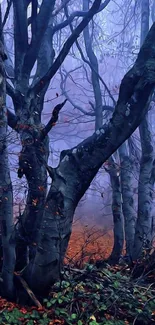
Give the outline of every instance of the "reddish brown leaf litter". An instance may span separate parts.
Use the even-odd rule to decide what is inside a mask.
[[[110,255],[113,245],[113,234],[112,230],[106,229],[102,229],[97,226],[81,225],[80,223],[76,224],[73,225],[73,227],[72,234],[70,240],[68,249],[65,262],[68,263],[68,262],[75,265],[82,267],[84,263],[89,262],[93,262],[100,259],[104,259],[108,257]]]

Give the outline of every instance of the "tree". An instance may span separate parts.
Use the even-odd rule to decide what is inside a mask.
[[[102,127],[98,130],[90,137],[85,140],[76,147],[70,150],[61,152],[60,162],[57,168],[53,172],[53,182],[46,200],[46,204],[43,217],[42,225],[40,231],[40,238],[35,257],[29,264],[25,271],[25,276],[33,289],[41,288],[45,290],[53,280],[58,277],[59,272],[67,245],[69,240],[73,215],[78,202],[89,186],[92,180],[103,163],[128,138],[141,122],[147,110],[147,104],[149,97],[153,90],[154,86],[154,58],[155,54],[152,42],[155,30],[155,25],[153,24],[135,63],[131,70],[125,76],[122,81],[120,89],[119,98],[112,118],[109,124]],[[124,132],[120,132],[123,126]],[[46,277],[43,276],[46,272]]]
[[[145,117],[140,127],[140,139],[142,148],[141,169],[140,167],[138,202],[138,217],[136,231],[135,245],[133,250],[135,230],[136,212],[134,205],[133,173],[134,167],[134,158],[130,150],[130,146],[127,142],[132,142],[132,139],[125,143],[119,148],[120,164],[120,180],[117,174],[117,169],[115,165],[113,157],[109,158],[108,168],[105,169],[109,172],[112,186],[113,196],[112,194],[113,200],[112,206],[114,225],[114,249],[110,258],[114,261],[114,256],[117,256],[118,261],[123,247],[123,221],[121,213],[121,204],[123,208],[126,248],[126,253],[130,262],[134,255],[134,260],[141,252],[144,240],[148,244],[150,244],[152,239],[152,219],[151,212],[153,184],[152,171],[153,157],[154,157],[151,132],[148,117]],[[94,97],[94,102],[89,102],[92,109],[91,111],[86,111],[78,105],[76,106],[68,95],[65,87],[67,76],[69,73],[68,71],[60,84],[63,84],[62,90],[66,97],[74,107],[75,107],[85,115],[95,116],[95,127],[97,128],[102,125],[103,114],[105,110],[114,110],[112,106],[103,105],[103,98],[106,104],[106,99],[101,91],[100,83],[104,84],[105,89],[108,90],[108,95],[112,100],[114,105],[116,104],[114,99],[105,83],[99,74],[99,66],[97,58],[93,49],[94,45],[95,33],[93,24],[91,24],[91,28],[85,28],[84,33],[84,42],[86,50],[86,56],[80,45],[76,40],[76,44],[82,59],[88,66],[91,72],[91,79],[87,80],[92,86]],[[142,18],[141,29],[141,45],[149,29],[149,1],[142,1],[141,5],[142,7],[141,14]],[[89,9],[89,1],[85,1],[84,4],[85,8]],[[120,190],[119,180],[121,183],[121,188]],[[72,31],[72,26],[70,23],[70,27]],[[144,231],[144,223],[146,228]],[[122,35],[124,36],[125,30]],[[121,198],[123,202],[121,203]]]
[[[142,251],[143,247],[149,248],[152,242],[152,227],[153,223],[152,216],[152,198],[154,182],[152,182],[152,174],[154,158],[153,137],[152,138],[151,126],[150,126],[148,113],[147,113],[139,127],[139,129],[141,144],[142,152],[140,166],[140,171],[138,187],[138,215],[137,219],[135,235],[134,246],[132,257],[134,259],[140,258]],[[149,23],[150,11],[149,0],[143,0],[141,4],[141,38],[140,42],[142,46],[149,29]]]
[[[130,154],[128,143],[126,142],[119,148],[120,162],[121,185],[122,201],[122,208],[124,217],[124,221],[126,248],[126,258],[131,261],[131,255],[132,257],[134,239],[135,233],[135,229],[136,213],[134,209],[133,185],[132,183],[133,179],[133,173],[132,175],[133,167],[133,160],[131,155]]]
[[[49,171],[47,164],[48,156],[48,133],[54,125],[58,117],[58,113],[65,103],[65,101],[56,107],[48,124],[44,127],[41,123],[41,113],[43,108],[44,98],[51,79],[59,68],[69,51],[71,47],[82,31],[92,18],[95,13],[105,8],[109,1],[106,0],[102,5],[100,0],[94,2],[89,12],[76,11],[72,13],[68,19],[57,25],[53,24],[53,19],[65,6],[61,5],[56,8],[56,1],[50,2],[45,0],[39,5],[38,1],[21,1],[13,0],[14,24],[14,44],[15,66],[10,68],[6,63],[6,68],[9,78],[11,73],[11,78],[7,83],[7,93],[12,99],[14,106],[15,116],[8,110],[8,125],[19,133],[22,146],[22,150],[19,159],[19,166],[18,175],[20,179],[24,174],[27,180],[29,190],[28,191],[27,202],[24,213],[21,217],[16,234],[16,239],[17,243],[16,248],[17,258],[16,269],[19,270],[26,266],[28,258],[27,245],[30,249],[30,258],[35,255],[35,245],[38,241],[38,234],[44,210],[47,191],[47,170]],[[83,17],[82,20],[67,40],[54,62],[55,53],[53,48],[52,40],[56,32],[68,25],[75,17]],[[31,77],[33,73],[35,62],[37,66],[33,79]],[[29,25],[31,28],[31,35],[28,33]],[[28,82],[32,79],[31,86]],[[31,9],[31,15],[28,14]]]
[[[90,69],[91,74],[90,81],[92,85],[93,92],[94,96],[94,103],[89,102],[93,108],[93,112],[87,112],[83,110],[81,106],[77,106],[77,109],[84,113],[86,115],[95,116],[95,132],[102,126],[103,122],[103,116],[104,112],[113,112],[114,110],[113,106],[103,104],[102,94],[101,87],[100,83],[102,82],[106,91],[107,91],[115,106],[116,102],[106,84],[101,77],[99,73],[99,66],[97,57],[93,48],[94,34],[94,30],[92,26],[92,32],[88,25],[84,30],[83,34],[84,38],[85,51],[88,59],[87,60],[78,41],[76,41],[76,45],[79,52],[83,61],[87,64]],[[119,259],[123,249],[124,239],[123,220],[122,209],[122,202],[120,180],[118,173],[117,168],[114,157],[110,157],[108,161],[108,167],[104,167],[110,176],[111,185],[112,189],[112,208],[114,227],[114,246],[110,257],[107,262],[117,263]],[[63,77],[61,72],[61,90],[65,95],[72,105],[74,105],[71,99],[67,93],[65,88],[66,84]],[[89,8],[89,0],[87,1],[83,0],[83,10],[88,12]],[[67,19],[68,17],[67,8],[65,9]],[[122,174],[126,176],[126,171],[123,170]],[[70,24],[71,32],[73,29],[72,24]],[[122,148],[126,145],[123,143]]]
[[[110,256],[108,259],[108,263],[110,263],[115,264],[119,262],[120,257],[122,253],[124,242],[124,223],[122,209],[122,197],[121,184],[117,165],[112,155],[108,161],[108,165],[109,165],[107,170],[110,176],[111,185],[112,189],[112,208],[114,227],[114,243],[112,251]]]
[[[12,236],[13,226],[13,203],[12,186],[11,181],[8,161],[7,140],[7,120],[6,97],[6,87],[5,76],[4,61],[7,58],[5,53],[2,42],[0,42],[0,157],[1,161],[0,166],[0,214],[1,232],[3,251],[3,255],[2,278],[3,278],[2,289],[3,295],[6,289],[10,297],[12,297],[13,289],[13,275],[15,264],[15,242]]]
[[[72,149],[61,152],[59,165],[55,168],[49,167],[47,163],[48,155],[48,140],[47,135],[58,117],[58,113],[65,103],[60,104],[54,109],[53,114],[49,122],[45,127],[41,125],[41,114],[44,96],[50,81],[68,53],[72,45],[97,11],[102,9],[109,1],[105,1],[100,7],[100,1],[95,0],[89,12],[75,14],[84,16],[81,22],[74,30],[69,38],[65,43],[56,60],[51,64],[53,49],[48,41],[47,34],[54,30],[50,20],[54,9],[54,3],[44,0],[41,5],[38,15],[37,2],[14,1],[15,53],[15,75],[14,88],[7,82],[7,91],[12,97],[15,109],[15,116],[8,113],[8,123],[13,125],[19,135],[23,146],[19,160],[19,169],[18,174],[20,178],[25,174],[29,188],[27,203],[21,222],[17,238],[18,242],[23,241],[22,256],[27,257],[26,249],[28,245],[33,248],[28,265],[26,258],[19,265],[25,267],[22,274],[32,289],[36,292],[42,293],[47,291],[51,283],[60,277],[60,272],[70,236],[74,211],[79,201],[102,165],[132,133],[139,125],[147,111],[147,102],[154,88],[155,78],[155,52],[153,42],[155,31],[154,23],[142,47],[135,63],[131,69],[122,80],[119,96],[113,116],[108,125],[103,125],[91,136]],[[46,169],[53,181],[49,191],[46,195]],[[27,21],[31,22],[32,36],[30,47],[28,43]],[[29,84],[32,69],[37,59],[37,67],[35,76],[31,86]],[[27,6],[32,3],[32,16],[27,20]],[[49,60],[43,60],[46,47],[51,50]],[[71,18],[61,24],[62,28]],[[46,69],[42,69],[42,64],[47,64]],[[42,79],[37,81],[40,74]],[[47,71],[43,76],[42,71]]]

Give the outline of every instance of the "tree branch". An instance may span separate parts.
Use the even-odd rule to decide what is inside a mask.
[[[23,67],[23,71],[22,69],[23,74],[26,73],[30,73],[37,59],[37,55],[38,55],[43,38],[46,31],[54,8],[55,2],[55,0],[54,1],[44,0],[41,5],[40,10],[38,15],[36,16],[35,12],[36,8],[33,4],[34,9],[33,14],[34,12],[34,17],[32,18],[33,24],[33,28],[34,34],[33,32],[31,43],[29,47],[29,49],[25,57]],[[37,28],[34,27],[37,26]]]
[[[32,17],[31,15],[32,19],[31,25],[32,37],[32,43],[35,41],[37,33],[37,23],[36,19],[37,21],[37,16],[38,2],[37,0],[33,0],[32,3]]]
[[[53,28],[53,34],[69,25],[73,21],[75,17],[86,17],[88,13],[88,11],[76,11],[74,12],[63,22],[57,25]],[[99,8],[96,12],[97,13],[98,13],[104,9],[108,4],[111,1],[109,0],[105,0],[103,4],[101,4]]]
[[[19,119],[15,116],[17,115],[14,115],[8,108],[7,111],[8,124],[10,127],[18,132],[18,130],[16,128],[18,120]]]
[[[100,75],[98,71],[98,68],[97,70],[95,64],[92,64],[90,59],[90,61],[86,59],[80,46],[78,40],[76,40],[75,43],[80,53],[81,57],[84,62],[88,64],[92,72],[94,72],[101,82],[105,88],[115,107],[116,103],[116,102],[110,91],[108,87]],[[69,19],[68,10],[66,5],[65,9],[65,13],[68,20]],[[73,32],[73,28],[72,23],[69,23],[70,28],[71,32]],[[84,31],[85,33],[85,30]]]
[[[78,41],[76,41],[76,45],[80,53],[81,57],[84,62],[88,64],[92,71],[93,70],[95,72],[98,77],[105,88],[105,89],[109,95],[109,96],[111,99],[114,105],[116,105],[116,102],[109,89],[107,85],[96,69],[94,67],[89,60],[86,59],[83,53]]]
[[[154,45],[155,31],[155,22],[151,28],[149,33],[139,53],[136,61],[133,67],[124,77],[121,83],[119,97],[113,116],[108,125],[103,126],[90,137],[85,140],[72,150],[72,155],[75,151],[75,159],[79,162],[81,170],[85,174],[89,171],[87,180],[90,185],[90,177],[92,179],[96,174],[98,170],[102,165],[104,161],[106,161],[135,130],[139,126],[145,115],[148,109],[148,101],[154,90],[155,84],[155,49]]]
[[[9,0],[11,1],[8,1],[7,7],[4,17],[1,28],[1,33],[3,30],[9,15],[11,7],[13,0]]]
[[[87,56],[91,65],[94,69],[91,68],[91,78],[94,95],[95,105],[95,129],[98,129],[103,123],[102,104],[102,96],[100,84],[99,73],[98,61],[94,51],[92,43],[93,41],[90,35],[89,26],[88,26],[83,30],[85,48]],[[89,10],[89,0],[83,0],[83,9],[85,10]]]
[[[8,78],[14,85],[14,78],[15,78],[13,65],[12,60],[7,49],[6,44],[4,44],[5,51],[7,56],[7,60],[5,62],[6,78]]]
[[[15,50],[15,69],[16,75],[17,75],[22,66],[23,56],[26,52],[28,45],[28,39],[27,20],[27,8],[26,8],[24,0],[13,0],[14,12],[14,30]]]
[[[69,72],[67,73],[66,71],[65,79],[64,80],[63,75],[61,71],[60,72],[61,79],[60,88],[63,94],[73,107],[78,110],[82,112],[84,115],[89,116],[95,116],[95,113],[93,105],[89,100],[89,103],[93,109],[93,112],[89,112],[85,111],[82,107],[74,103],[73,101],[67,93],[66,89],[65,91],[66,82]],[[108,111],[112,112],[114,111],[114,107],[109,105],[103,105],[102,107],[102,111]],[[75,70],[76,69],[70,71],[70,72],[75,71]]]
[[[42,308],[42,305],[41,304],[32,291],[29,287],[25,280],[18,274],[15,272],[15,275],[17,278],[21,283],[23,287],[26,291],[28,295],[36,306],[39,308]]]
[[[61,3],[59,7],[57,9],[53,11],[52,16],[53,17],[55,17],[64,7],[68,4],[70,0],[65,0],[65,1]]]
[[[65,78],[63,78],[63,75],[61,71],[60,72],[61,80],[60,84],[60,88],[62,92],[66,98],[71,104],[72,106],[80,111],[85,115],[91,116],[95,116],[95,112],[91,113],[93,112],[88,112],[86,111],[80,106],[74,103],[73,101],[67,93],[65,89],[66,83],[67,78],[69,73],[66,73]],[[74,70],[75,72],[75,69]]]
[[[10,82],[6,82],[6,89],[7,93],[12,99],[13,100],[17,99],[16,98],[15,91],[13,87],[8,83]]]
[[[36,94],[40,92],[45,86],[48,81],[53,77],[60,67],[62,63],[66,57],[75,41],[76,41],[80,34],[83,30],[88,24],[94,15],[98,10],[101,2],[101,0],[95,0],[91,8],[87,14],[83,19],[79,25],[78,25],[70,36],[65,43],[63,47],[55,61],[51,67],[48,71],[44,76],[41,81],[38,82],[34,87],[29,90],[32,91]]]
[[[37,58],[37,66],[35,74],[33,78],[32,87],[39,81],[37,80],[41,80],[44,75],[49,69],[53,63],[55,54],[55,52],[53,48],[53,40],[51,36],[52,27],[52,23],[49,23],[49,25],[46,31],[41,44]],[[47,83],[42,91],[40,95],[40,99],[44,95],[47,90],[49,83]]]
[[[56,123],[58,119],[59,115],[59,113],[60,111],[67,101],[67,99],[65,99],[63,103],[59,104],[54,108],[51,119],[50,120],[42,131],[41,140],[43,140],[52,128]]]

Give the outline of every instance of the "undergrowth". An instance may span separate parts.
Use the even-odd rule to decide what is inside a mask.
[[[129,269],[124,270],[119,267],[107,267],[99,271],[95,266],[89,264],[82,270],[65,268],[63,276],[64,280],[56,283],[51,289],[49,296],[42,303],[42,308],[32,307],[22,307],[16,304],[7,301],[3,299],[0,300],[0,324],[3,325],[15,324],[20,325],[105,325],[150,325],[155,324],[155,289],[153,283],[148,285],[140,283],[131,279]]]

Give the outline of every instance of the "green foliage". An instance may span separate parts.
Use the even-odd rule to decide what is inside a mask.
[[[142,287],[133,283],[128,275],[124,275],[119,271],[114,272],[108,268],[98,271],[94,267],[87,265],[82,276],[81,275],[73,274],[70,278],[70,282],[66,281],[59,282],[54,285],[54,293],[50,299],[44,301],[46,308],[53,307],[56,315],[65,320],[65,324],[92,325],[119,325],[132,324],[136,317],[135,325],[137,321],[144,325],[152,324],[154,320],[153,316],[155,299],[154,298],[155,291],[144,286]]]
[[[72,273],[67,275],[67,281],[58,282],[52,287],[52,291],[47,299],[44,299],[42,309],[32,308],[25,308],[16,306],[9,308],[3,308],[0,314],[0,324],[5,325],[13,324],[22,325],[93,325],[132,325],[130,324],[152,325],[155,321],[155,290],[152,285],[148,287],[145,285],[141,286],[131,280],[127,270],[125,276],[119,269],[107,267],[101,271],[87,265],[83,271],[73,270]]]

